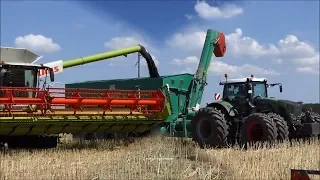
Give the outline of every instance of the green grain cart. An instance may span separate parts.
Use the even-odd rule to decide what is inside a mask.
[[[207,84],[207,76],[213,53],[217,57],[223,57],[226,51],[225,37],[224,34],[214,30],[208,29],[198,68],[195,74],[179,74],[166,76],[162,76],[150,78],[115,79],[111,80],[106,80],[90,81],[66,84],[66,88],[82,88],[111,89],[118,89],[143,90],[155,90],[164,87],[168,88],[169,92],[167,94],[168,99],[172,109],[171,111],[171,115],[161,123],[154,125],[156,130],[160,127],[161,134],[178,137],[192,137],[191,128],[192,130],[191,124],[192,118],[194,114],[200,107],[201,102],[204,89]],[[83,134],[80,136],[84,136],[88,139],[94,139],[98,137],[106,137],[102,134],[96,133],[90,134]],[[105,135],[110,135],[107,131]]]

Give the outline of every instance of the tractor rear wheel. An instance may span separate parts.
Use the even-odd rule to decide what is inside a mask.
[[[276,125],[273,121],[268,115],[261,113],[253,113],[243,119],[243,122],[240,129],[240,138],[242,143],[255,142],[259,142],[257,141],[264,142],[271,142],[276,140],[277,138],[277,129]]]
[[[191,123],[193,140],[198,143],[201,148],[203,148],[207,146],[212,147],[223,147],[227,145],[228,127],[228,126],[223,113],[215,108],[211,107],[205,107],[198,110],[194,116]]]
[[[289,129],[287,123],[284,119],[284,118],[279,115],[275,113],[268,113],[267,115],[272,119],[275,124],[277,128],[277,140],[281,141],[286,140],[289,138]]]

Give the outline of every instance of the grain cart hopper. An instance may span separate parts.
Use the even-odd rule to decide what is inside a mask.
[[[227,79],[227,74],[225,74],[226,80],[219,83],[223,86],[223,94],[222,99],[209,104],[198,111],[194,117],[194,123],[199,125],[207,132],[206,134],[198,135],[196,139],[200,144],[204,144],[216,146],[225,146],[228,142],[231,144],[238,142],[243,143],[261,141],[269,141],[282,140],[315,136],[320,135],[320,118],[319,114],[307,111],[303,112],[301,103],[268,97],[268,88],[276,86],[279,86],[279,91],[282,92],[282,83],[267,84],[267,78],[254,78],[253,74],[249,78]]]
[[[160,127],[159,131],[164,134],[171,136],[192,137],[192,129],[196,131],[202,130],[195,126],[191,127],[191,121],[194,113],[200,106],[204,89],[207,84],[207,76],[213,53],[214,53],[216,57],[223,57],[226,50],[225,37],[223,33],[209,29],[206,36],[199,64],[195,74],[179,74],[166,76],[162,76],[155,78],[141,78],[121,79],[90,81],[66,84],[66,88],[84,88],[107,89],[119,89],[142,90],[156,90],[165,87],[170,91],[166,95],[171,105],[171,113],[166,120],[164,118],[162,123],[158,124],[154,127]],[[123,126],[123,129],[117,129],[117,133],[125,132],[126,126]],[[93,133],[91,138],[95,138],[100,133]],[[127,126],[132,125],[128,123]],[[156,129],[158,128],[151,128]]]
[[[49,74],[51,81],[54,81],[54,74],[63,72],[63,68],[68,68],[84,64],[138,52],[146,59],[149,69],[150,78],[159,77],[158,71],[151,56],[142,45],[127,48],[66,61],[57,61],[41,65],[34,64],[39,56],[25,49],[1,47],[0,80],[0,143],[8,143],[12,146],[41,146],[52,147],[56,146],[59,133],[78,133],[84,131],[119,131],[116,125],[126,123],[131,125],[126,127],[130,132],[133,129],[138,132],[149,128],[148,126],[166,118],[165,103],[165,97],[162,91],[158,90],[148,91],[129,91],[81,89],[46,88],[40,88],[40,77],[44,78],[44,85],[46,85],[46,78]]]

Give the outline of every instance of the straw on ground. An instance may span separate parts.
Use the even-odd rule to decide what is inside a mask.
[[[243,150],[235,148],[219,149],[202,149],[195,147],[193,143],[175,138],[150,137],[138,140],[132,143],[107,140],[108,141],[93,141],[85,142],[66,139],[57,149],[45,150],[16,150],[9,153],[0,155],[0,179],[93,179],[207,179],[290,179],[290,168],[298,168],[320,170],[320,140],[314,140],[310,143],[302,142],[295,142],[291,147],[289,143],[281,143],[274,147],[269,149],[262,147],[255,149]]]

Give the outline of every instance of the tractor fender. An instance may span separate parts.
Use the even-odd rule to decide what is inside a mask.
[[[226,101],[220,100],[215,102],[214,102],[207,105],[207,107],[214,107],[220,110],[224,110],[230,115],[228,116],[234,117],[237,113],[236,109],[234,108],[232,104]]]

